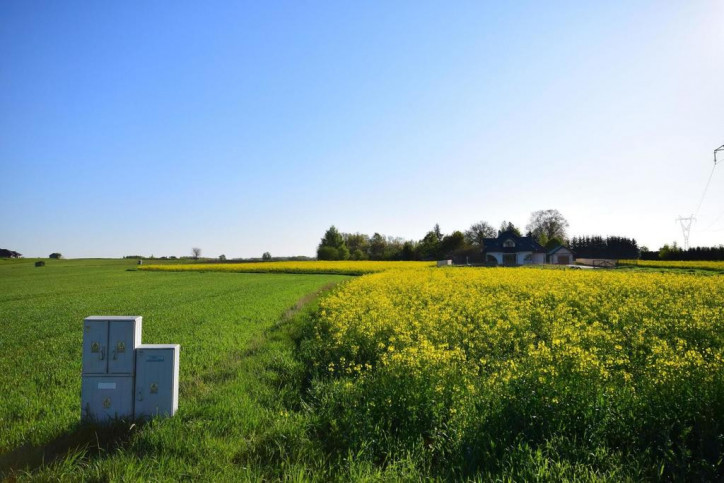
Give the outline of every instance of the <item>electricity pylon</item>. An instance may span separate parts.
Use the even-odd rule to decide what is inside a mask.
[[[676,219],[680,224],[682,229],[684,240],[684,244],[683,249],[688,251],[689,245],[689,236],[692,224],[697,219],[692,215],[688,217],[680,217]]]

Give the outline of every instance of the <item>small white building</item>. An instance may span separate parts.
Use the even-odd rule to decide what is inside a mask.
[[[552,264],[563,265],[567,265],[575,263],[575,254],[569,249],[561,245],[549,251],[547,255],[548,257],[548,263]]]

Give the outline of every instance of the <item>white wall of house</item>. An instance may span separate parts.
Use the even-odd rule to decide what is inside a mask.
[[[498,265],[502,264],[503,259],[502,256],[502,252],[490,252],[486,254],[486,259],[490,256],[494,257],[496,260]]]
[[[515,255],[515,263],[518,265],[541,264],[545,263],[545,253],[534,253],[530,251],[526,251],[524,252],[519,252],[510,255]],[[490,256],[494,257],[499,265],[504,265],[504,256],[503,252],[487,252],[486,257]]]
[[[518,265],[531,264],[533,263],[533,253],[529,251],[525,252],[519,252],[516,254],[517,262]]]
[[[518,264],[524,265],[535,264],[545,264],[545,253],[536,253],[529,251],[527,252],[518,252]]]

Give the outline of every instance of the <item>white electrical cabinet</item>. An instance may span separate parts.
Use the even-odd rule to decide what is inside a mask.
[[[134,349],[141,344],[142,316],[92,316],[84,319],[83,349],[82,364],[84,374],[119,374],[134,375],[135,358]]]
[[[145,344],[137,347],[136,352],[136,368],[134,414],[136,419],[160,416],[173,416],[178,408],[178,396],[180,345],[176,344]]]
[[[112,376],[96,375],[84,376],[82,382],[81,409],[81,419],[85,421],[91,421],[99,423],[107,423],[117,419],[129,419],[133,417],[133,394],[134,378],[130,376]]]
[[[141,342],[142,316],[92,316],[84,319],[82,362],[83,378],[81,388],[81,420],[107,423],[114,419],[129,419],[133,417],[135,360],[135,349]]]
[[[142,316],[92,316],[84,319],[82,361],[81,420],[102,423],[107,423],[117,419],[146,418],[157,416],[173,416],[178,408],[178,396],[180,344],[161,344],[141,345],[142,325]]]

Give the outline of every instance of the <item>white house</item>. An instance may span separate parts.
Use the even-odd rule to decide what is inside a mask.
[[[531,237],[522,237],[517,235],[511,231],[506,231],[499,234],[498,238],[485,238],[483,251],[486,262],[498,265],[513,266],[531,264],[542,264],[546,263],[546,250]]]
[[[546,263],[564,265],[572,264],[575,260],[575,253],[565,246],[559,246],[547,252],[533,237],[518,236],[514,231],[506,231],[499,234],[498,238],[485,238],[483,252],[486,263],[498,265],[511,266]]]

